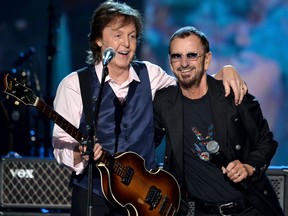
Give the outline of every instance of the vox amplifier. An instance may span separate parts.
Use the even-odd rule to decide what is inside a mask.
[[[57,163],[55,159],[25,158],[2,158],[0,162],[0,199],[1,207],[30,208],[48,208],[61,209],[70,208],[71,192],[68,186],[69,184],[71,172],[68,168],[61,166]]]

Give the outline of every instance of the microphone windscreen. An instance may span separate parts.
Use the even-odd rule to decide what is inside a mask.
[[[213,140],[212,140],[208,142],[206,146],[207,149],[209,153],[214,154],[218,153],[220,149],[220,147],[218,143],[219,142],[217,142]]]

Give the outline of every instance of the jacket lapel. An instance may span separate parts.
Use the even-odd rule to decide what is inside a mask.
[[[167,108],[168,128],[170,134],[169,137],[171,139],[172,147],[176,159],[182,173],[183,171],[183,109],[182,96],[180,90],[178,89],[175,93],[175,94],[170,97],[169,96],[168,102],[170,106]]]
[[[211,103],[213,106],[211,107],[214,125],[215,132],[214,135],[214,140],[216,140],[219,144],[222,149],[227,149],[223,147],[227,141],[227,111],[227,105],[226,107],[227,102],[225,97],[223,87],[221,83],[214,83],[211,85],[212,82],[219,82],[208,76],[207,81],[208,81],[209,95]]]

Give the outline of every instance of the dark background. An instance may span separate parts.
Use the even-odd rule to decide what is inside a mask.
[[[288,104],[287,99],[288,81],[288,41],[288,5],[287,0],[234,0],[208,0],[204,1],[190,0],[150,0],[132,1],[122,1],[140,10],[144,18],[145,26],[145,32],[143,40],[138,49],[137,57],[142,60],[148,60],[161,66],[170,74],[167,58],[167,49],[170,36],[177,28],[187,25],[194,25],[204,32],[208,36],[213,55],[213,62],[208,73],[216,73],[223,65],[230,64],[235,66],[248,85],[249,91],[257,97],[261,105],[262,109],[279,144],[278,150],[271,165],[288,165]],[[11,74],[28,87],[32,89],[35,94],[45,100],[48,105],[52,106],[53,99],[58,85],[62,78],[71,72],[85,66],[86,53],[88,46],[89,21],[94,9],[103,1],[51,0],[12,0],[8,1],[0,0],[0,66],[1,76],[7,73]],[[52,157],[51,138],[52,125],[34,106],[14,105],[15,100],[11,98],[7,99],[5,94],[1,94],[0,109],[0,131],[1,155],[5,155],[9,152],[13,151],[23,156],[41,156]],[[161,161],[163,145],[158,150],[158,157]],[[4,84],[1,79],[1,90]],[[19,58],[21,54],[27,58]]]

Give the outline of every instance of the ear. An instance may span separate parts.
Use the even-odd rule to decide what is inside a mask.
[[[102,47],[102,41],[100,40],[95,40],[95,43],[100,47]]]
[[[173,67],[171,62],[169,54],[168,53],[168,58],[169,64],[171,71],[173,71]]]
[[[212,52],[208,52],[210,53],[204,54],[206,55],[205,58],[204,67],[205,71],[207,71],[210,65],[212,58]]]

